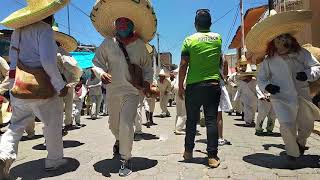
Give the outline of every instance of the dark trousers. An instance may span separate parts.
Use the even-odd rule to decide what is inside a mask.
[[[188,85],[186,89],[185,100],[187,115],[186,127],[185,146],[185,150],[188,152],[192,152],[196,143],[194,143],[197,130],[197,123],[200,118],[200,107],[203,106],[204,110],[206,129],[207,127],[207,150],[209,158],[217,156],[218,150],[218,137],[217,118],[218,108],[220,100],[221,89],[219,84],[214,84],[211,82],[204,82],[195,84]]]

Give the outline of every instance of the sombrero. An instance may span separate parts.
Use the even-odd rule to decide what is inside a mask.
[[[317,60],[320,64],[320,48],[312,46],[311,44],[305,44],[307,45],[303,45],[303,49],[304,48],[310,52]],[[311,96],[314,96],[318,94],[319,92],[320,94],[320,78],[319,80],[312,82],[309,83],[309,85]]]
[[[11,110],[10,112],[9,109],[9,101],[5,98],[2,96],[0,96],[1,101],[0,104],[1,109],[0,110],[1,110],[0,113],[1,113],[0,116],[0,125],[3,124],[5,124],[9,122],[11,118],[12,114]]]
[[[133,21],[135,26],[135,30],[144,41],[148,42],[153,39],[157,29],[157,20],[152,6],[150,0],[107,0],[109,1],[103,0],[97,0],[95,4],[91,13],[91,19],[94,26],[99,33],[103,36],[114,36],[115,32],[115,28],[114,23],[118,18],[123,17],[128,18]]]
[[[256,71],[253,71],[251,65],[252,64],[247,63],[246,66],[246,71],[244,72],[240,71],[239,73],[236,74],[240,77],[249,76],[256,76]]]
[[[55,23],[52,28],[54,31],[55,40],[60,43],[63,48],[68,52],[70,52],[76,50],[78,46],[77,42],[75,38],[71,36],[59,31],[58,25]]]
[[[162,76],[169,77],[169,73],[168,73],[163,69],[161,69],[158,75],[158,76]]]
[[[150,45],[152,44],[146,43],[146,47],[148,52],[150,55],[153,54],[154,50],[154,46]]]
[[[291,34],[295,34],[303,29],[305,24],[311,22],[312,18],[312,11],[306,10],[299,10],[283,12],[277,14],[276,10],[271,10],[270,16],[255,25],[248,33],[246,37],[246,46],[248,50],[253,53],[265,53],[268,45],[272,40],[281,35],[287,33]]]
[[[65,6],[69,1],[70,0],[26,0],[28,5],[25,7],[13,13],[6,18],[1,22],[1,24],[10,28],[15,29],[23,27],[34,23],[42,20],[52,15]]]

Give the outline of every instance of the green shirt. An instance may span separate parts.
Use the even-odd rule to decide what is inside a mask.
[[[182,49],[182,56],[189,56],[189,66],[186,84],[192,84],[200,82],[207,80],[220,80],[220,71],[219,73],[221,55],[222,39],[220,35],[216,33],[208,32],[198,32],[186,38],[184,41]]]

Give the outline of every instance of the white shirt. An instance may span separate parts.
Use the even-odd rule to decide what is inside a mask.
[[[59,47],[58,50],[57,57],[57,61],[58,67],[60,72],[65,76],[67,83],[75,86],[79,81],[80,78],[82,74],[82,70],[81,69],[78,65],[77,61],[66,51],[63,48]]]
[[[11,39],[11,47],[13,46],[20,49],[20,53],[19,58],[21,62],[25,65],[29,67],[36,68],[43,67],[46,72],[50,78],[51,82],[55,89],[58,93],[62,90],[65,84],[61,76],[57,66],[57,47],[56,43],[54,39],[53,31],[50,25],[43,22],[38,22],[22,28],[14,30]],[[9,58],[11,63],[10,66],[10,70],[15,70],[17,62],[18,57],[18,53],[10,47]],[[21,32],[21,41],[19,46],[19,32]]]
[[[94,68],[93,68],[99,79],[103,73],[108,72],[112,77],[112,83],[108,84],[107,87],[108,94],[119,95],[134,94],[139,95],[139,91],[130,83],[131,77],[129,72],[127,63],[123,52],[119,47],[117,42],[115,38],[107,37],[97,50],[94,60],[93,59]],[[138,39],[125,47],[129,55],[131,63],[138,65],[142,68],[143,72],[144,81],[152,83],[153,79],[153,74],[152,61],[150,56],[143,41]]]
[[[102,95],[102,90],[101,88],[102,84],[101,80],[96,77],[93,80],[91,77],[87,80],[86,84],[89,90],[89,95]]]

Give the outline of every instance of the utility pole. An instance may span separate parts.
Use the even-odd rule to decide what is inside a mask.
[[[72,34],[70,32],[70,16],[69,5],[67,5],[67,9],[68,23],[68,35]]]
[[[157,61],[157,65],[160,66],[160,62],[161,64],[160,59],[160,34],[159,33],[155,34],[157,35],[157,54],[158,52]]]
[[[241,40],[242,44],[241,55],[245,55],[246,50],[245,41],[245,31],[244,27],[245,29],[244,24],[245,26],[244,22],[243,7],[243,0],[240,0],[240,5],[241,21]]]

